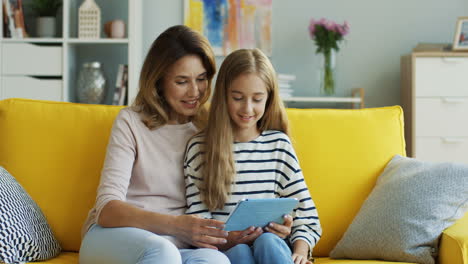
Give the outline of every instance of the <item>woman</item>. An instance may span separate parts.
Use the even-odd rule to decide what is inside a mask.
[[[168,29],[159,36],[152,45],[144,61],[139,82],[140,89],[133,105],[120,111],[114,123],[110,137],[95,206],[90,212],[83,229],[84,236],[80,252],[80,263],[229,263],[228,259],[217,250],[217,246],[226,243],[227,232],[222,231],[223,222],[184,215],[186,204],[182,164],[186,141],[205,123],[207,112],[203,106],[210,94],[211,82],[216,70],[214,56],[207,40],[198,33],[184,26],[175,26]],[[192,245],[203,249],[187,249]]]

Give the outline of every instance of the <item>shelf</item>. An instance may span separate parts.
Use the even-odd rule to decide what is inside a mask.
[[[2,41],[6,43],[64,43],[62,42],[73,44],[129,44],[129,38],[115,39],[106,38],[96,39],[87,39],[71,38],[67,39],[61,38],[17,38],[13,39],[9,38],[4,38]]]
[[[355,104],[358,104],[359,108],[364,108],[364,88],[356,88],[352,89],[352,96],[348,97],[294,97],[282,98],[283,102],[288,103],[295,103],[297,102],[306,103],[350,103],[352,104],[352,108],[355,108]]]
[[[62,38],[4,38],[1,40],[5,43],[61,43],[65,40]]]
[[[79,17],[79,7],[83,4],[84,0],[62,0],[63,7],[56,17],[57,28],[56,37],[48,38],[33,37],[29,38],[3,38],[3,27],[0,28],[0,100],[9,97],[23,97],[33,99],[41,99],[60,100],[68,102],[75,102],[78,78],[79,73],[84,63],[95,61],[100,61],[106,80],[106,97],[103,103],[108,104],[112,102],[118,70],[120,64],[128,65],[128,101],[132,102],[138,91],[138,79],[142,58],[141,54],[142,26],[142,0],[95,0],[101,11],[100,24],[102,30],[105,23],[114,20],[122,20],[125,25],[125,38],[107,38],[105,33],[101,30],[100,38],[94,39],[78,39]],[[32,0],[23,0],[25,11],[25,22],[28,29],[35,29],[35,20],[29,7],[26,3]],[[7,78],[13,76],[7,72],[16,65],[19,71],[12,77],[21,77],[24,79],[6,82]],[[59,67],[52,75],[42,73],[45,68],[50,68],[52,64]],[[47,86],[42,84],[50,82],[59,85],[61,89],[47,90]],[[18,81],[27,80],[29,85],[23,85],[20,89],[13,81]],[[44,57],[50,51],[59,58],[52,58],[48,55]],[[36,36],[35,30],[27,31],[32,36]],[[42,76],[30,81],[29,76]],[[43,76],[52,77],[60,77],[55,79],[42,78]],[[0,21],[4,14],[0,11]],[[30,85],[33,81],[39,85]],[[5,56],[7,51],[9,56]]]
[[[360,97],[291,97],[282,99],[285,102],[327,102],[346,103],[361,103],[361,101],[362,101]]]
[[[67,39],[66,42],[72,44],[128,44],[129,42],[130,41],[126,38],[122,39],[103,39],[105,38],[99,39],[85,39],[73,38],[69,38],[71,39]]]

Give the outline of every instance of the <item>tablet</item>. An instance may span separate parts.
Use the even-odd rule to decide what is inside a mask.
[[[275,222],[281,224],[284,222],[283,216],[291,213],[298,203],[298,200],[294,198],[270,198],[268,199],[245,199],[241,200],[230,214],[226,222],[224,230],[229,231],[235,231],[244,230],[252,226],[265,228],[270,222]]]

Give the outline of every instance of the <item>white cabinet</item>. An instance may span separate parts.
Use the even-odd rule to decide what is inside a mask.
[[[6,76],[2,78],[3,94],[5,98],[26,98],[44,100],[60,101],[62,97],[62,89],[63,85],[62,80],[58,79],[45,79],[37,78],[26,76]]]
[[[468,54],[456,52],[415,52],[410,55],[403,56],[401,60],[401,78],[402,84],[401,88],[402,104],[405,114],[405,133],[408,155],[425,161],[447,161],[468,163]]]
[[[63,7],[57,16],[58,32],[56,38],[32,38],[17,39],[5,38],[0,26],[0,99],[15,97],[37,99],[76,102],[77,77],[82,65],[87,62],[100,61],[107,81],[106,88],[106,104],[111,104],[116,81],[119,64],[128,64],[129,73],[128,94],[130,103],[136,95],[139,75],[142,58],[141,54],[142,24],[142,0],[95,0],[101,10],[101,23],[117,19],[125,21],[126,37],[121,39],[115,39],[107,38],[101,25],[101,37],[97,39],[78,39],[78,9],[84,0],[63,0]],[[26,17],[28,33],[34,37],[34,18]],[[23,7],[27,15],[32,13],[27,11],[30,0],[23,0]],[[0,11],[0,21],[3,21],[3,15]]]

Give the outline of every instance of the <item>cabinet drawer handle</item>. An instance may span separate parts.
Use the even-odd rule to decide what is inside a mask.
[[[467,102],[467,99],[461,98],[442,98],[442,101],[445,103],[463,103]]]
[[[444,143],[452,144],[457,143],[462,143],[466,140],[460,138],[448,137],[442,137],[443,144]]]

